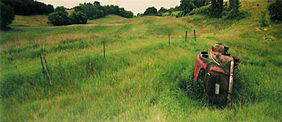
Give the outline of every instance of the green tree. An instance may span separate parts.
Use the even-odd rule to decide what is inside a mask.
[[[79,11],[75,11],[70,15],[71,23],[74,24],[86,24],[87,22],[87,18],[85,14],[83,12]]]
[[[241,14],[239,10],[240,6],[240,1],[238,0],[229,0],[229,10],[227,14],[227,18],[230,19],[241,17],[241,15],[239,14]]]
[[[49,5],[44,4],[46,3],[39,2],[35,0],[0,0],[3,3],[12,7],[16,15],[35,15],[48,14],[53,12],[54,10],[53,6],[49,4]]]
[[[95,3],[96,4],[89,3],[86,3],[82,4],[78,5],[80,6],[75,7],[76,12],[77,11],[80,11],[84,13],[86,15],[88,19],[95,19],[100,18],[104,16],[105,16],[104,9],[103,11],[102,6],[99,5],[101,4]]]
[[[154,16],[158,15],[158,12],[156,8],[154,7],[149,7],[149,9],[148,7],[144,13],[144,15],[150,16]]]
[[[1,17],[0,19],[1,29],[6,29],[9,24],[11,24],[14,19],[15,15],[13,9],[8,5],[3,4],[5,3],[0,2],[0,7],[1,11],[0,9]]]
[[[206,3],[210,0],[192,0],[193,4],[198,8],[206,5]]]
[[[221,17],[222,16],[223,8],[223,0],[211,0],[211,4],[209,12],[209,15],[213,17]]]
[[[48,23],[52,24],[56,26],[67,25],[71,23],[71,21],[69,17],[68,18],[68,14],[63,7],[58,7],[54,10],[56,11],[52,13],[48,16]]]
[[[282,21],[282,0],[277,0],[269,6],[268,11],[269,9],[270,19],[273,21]]]
[[[190,12],[196,7],[193,3],[192,0],[181,0],[180,2],[180,6],[181,10],[185,13],[183,14],[188,14]]]
[[[159,15],[161,15],[167,12],[169,12],[169,10],[163,7],[161,7],[158,12]]]
[[[60,11],[65,12],[66,10],[67,9],[63,6],[59,6],[55,8],[55,12]]]

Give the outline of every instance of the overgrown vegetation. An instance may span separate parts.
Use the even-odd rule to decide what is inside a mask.
[[[1,25],[0,29],[2,30],[7,29],[7,26],[12,23],[12,22],[14,19],[15,15],[13,9],[8,5],[6,5],[0,1],[0,10],[1,8],[0,12],[1,16],[0,14],[0,25],[1,23],[0,27]]]
[[[280,0],[276,0],[275,2],[270,5],[268,9],[270,14],[270,19],[273,21],[282,21],[282,1]]]
[[[268,27],[270,24],[269,17],[266,15],[268,15],[267,12],[262,12],[260,18],[259,19],[259,23],[261,27]]]
[[[73,10],[69,16],[68,12],[66,10],[63,6],[55,8],[55,12],[54,12],[49,15],[49,23],[58,26],[62,25],[77,24],[86,24],[88,19],[92,20],[95,19],[101,18],[107,15],[113,14],[121,16],[127,18],[131,18],[133,17],[133,13],[129,11],[127,11],[123,8],[119,8],[118,6],[113,5],[101,6],[99,2],[97,1],[96,0],[93,4],[91,3],[86,3],[80,4],[80,5],[73,8]]]
[[[0,0],[3,3],[12,7],[16,15],[41,15],[43,14],[48,15],[48,14],[53,12],[54,10],[53,6],[49,4],[47,5],[41,2],[33,0]]]
[[[71,24],[71,20],[66,10],[62,5],[61,7],[57,7],[55,10],[55,12],[51,13],[48,17],[48,23],[58,26],[63,25],[67,25]]]
[[[15,29],[8,31],[0,31],[1,36],[0,41],[0,66],[1,114],[0,121],[281,121],[281,81],[282,77],[281,68],[281,38],[281,24],[274,24],[265,30],[259,30],[258,19],[263,11],[267,10],[268,2],[261,0],[251,1],[247,0],[241,2],[241,10],[249,12],[250,16],[239,20],[228,20],[221,18],[213,18],[201,15],[196,15],[179,18],[170,16],[162,17],[139,17],[128,19],[113,15],[88,21],[88,25],[64,26],[50,26],[33,21],[34,16],[16,16],[15,21],[10,26]],[[239,82],[235,82],[234,99],[233,106],[219,109],[209,105],[205,105],[205,101],[194,97],[203,92],[199,82],[194,82],[190,80],[193,72],[195,55],[200,51],[209,50],[212,45],[219,42],[229,46],[231,54],[240,57],[241,61],[239,68]],[[52,86],[42,72],[40,57],[43,48],[52,79]],[[103,57],[103,41],[105,41],[106,57]],[[35,16],[41,20],[47,21],[47,16]],[[197,40],[193,40],[193,30],[196,30]],[[189,38],[184,42],[184,35],[187,30]],[[181,89],[181,83],[186,83],[188,87]],[[169,33],[171,38],[170,46],[168,40]],[[259,1],[261,8],[256,8]],[[28,25],[22,21],[29,21]]]
[[[97,19],[105,16],[111,14],[118,15],[127,18],[131,18],[133,17],[133,13],[130,11],[128,11],[123,8],[119,8],[119,7],[115,5],[111,5],[101,6],[99,2],[97,1],[96,0],[93,4],[91,3],[85,3],[81,4],[78,6],[74,7],[75,12],[76,11],[80,11],[84,13],[87,17],[87,18],[91,20],[93,19]]]
[[[147,8],[143,15],[148,16],[154,16],[158,15],[158,10],[154,7],[151,7]]]

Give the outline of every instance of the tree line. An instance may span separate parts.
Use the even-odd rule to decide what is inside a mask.
[[[111,5],[101,6],[99,2],[95,1],[94,3],[84,3],[77,6],[73,8],[71,14],[63,7],[57,7],[55,10],[52,5],[48,5],[37,1],[31,0],[0,0],[0,21],[1,29],[7,29],[9,24],[11,24],[15,17],[15,15],[49,15],[48,18],[50,24],[57,25],[82,24],[86,24],[88,19],[97,19],[103,17],[107,15],[112,14],[118,15],[126,18],[130,18],[134,17],[133,13],[115,5]],[[165,9],[167,8],[162,7],[158,10],[154,7],[150,7],[142,14],[137,14],[137,16],[170,16],[176,13],[175,17],[176,16],[183,16],[197,14],[205,14],[214,17],[221,17],[223,16],[230,19],[241,17],[240,6],[240,0],[229,0],[229,5],[226,5],[223,0],[181,0],[180,5],[173,8]],[[274,22],[282,22],[282,0],[275,0],[270,4],[268,8],[270,20]],[[263,20],[262,23],[266,23]]]
[[[41,15],[43,14],[48,15],[48,14],[53,12],[54,11],[54,7],[52,5],[48,4],[48,5],[44,3],[32,0],[0,0],[2,3],[11,7],[16,15]]]
[[[162,7],[158,10],[154,7],[150,7],[146,9],[146,11],[142,14],[137,14],[140,16],[163,16],[172,15],[174,14],[171,14],[176,12],[178,14],[174,16],[184,16],[194,14],[195,12],[198,13],[204,13],[211,16],[216,17],[221,17],[224,10],[224,4],[223,0],[181,0],[180,3],[180,5],[173,8],[167,9]],[[227,11],[232,11],[230,12],[235,15],[232,16],[238,16],[234,14],[236,14],[240,13],[239,10],[239,0],[229,0],[230,6]]]
[[[0,29],[3,30],[8,29],[10,28],[6,26],[10,24],[11,24],[15,17],[15,15],[48,15],[48,14],[53,12],[54,10],[53,6],[49,4],[48,5],[44,3],[32,0],[0,0],[0,15],[1,13],[0,20]]]
[[[80,4],[72,9],[73,10],[69,16],[64,7],[60,7],[56,8],[54,12],[49,15],[48,19],[50,24],[57,25],[55,26],[74,24],[86,24],[87,22],[87,20],[91,20],[100,18],[110,14],[118,15],[127,18],[131,18],[135,15],[130,11],[128,11],[123,8],[118,7],[120,6],[113,5],[109,5],[103,6],[97,1],[93,2],[95,3],[86,3]]]
[[[218,18],[223,17],[227,19],[239,19],[245,16],[240,10],[240,1],[238,0],[229,0],[228,3],[223,0],[180,0],[180,5],[173,8],[167,9],[162,7],[158,10],[154,7],[148,7],[144,13],[142,14],[138,13],[137,16],[174,16],[178,17],[196,14],[202,14]],[[268,8],[269,13],[271,21],[276,22],[282,21],[282,0],[276,0],[270,4]]]

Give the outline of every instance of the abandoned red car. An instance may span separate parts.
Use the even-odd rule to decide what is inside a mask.
[[[194,80],[200,81],[204,83],[205,89],[205,93],[207,96],[209,103],[216,104],[224,104],[228,103],[231,99],[232,90],[234,81],[234,72],[237,71],[236,69],[240,61],[239,58],[234,57],[229,55],[228,51],[229,47],[218,43],[214,45],[210,51],[204,51],[199,53],[196,57],[196,63],[194,71]]]

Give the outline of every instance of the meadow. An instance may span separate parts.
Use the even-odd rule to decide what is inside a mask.
[[[52,26],[47,24],[47,16],[17,16],[12,25],[13,30],[0,32],[0,60],[1,108],[0,121],[127,121],[282,121],[282,107],[282,81],[282,52],[282,24],[273,24],[269,27],[261,28],[258,21],[262,12],[267,11],[268,0],[241,0],[241,10],[246,12],[247,16],[240,20],[231,20],[212,18],[202,15],[195,15],[178,18],[171,16],[159,17],[155,16],[139,17],[128,19],[112,15],[100,19],[88,21],[87,25]],[[241,58],[239,69],[240,85],[234,99],[233,105],[225,108],[218,108],[208,104],[188,94],[192,91],[181,89],[181,82],[192,82],[191,77],[193,72],[195,55],[200,51],[210,49],[212,45],[219,42],[228,45],[230,49],[230,53]],[[52,79],[52,86],[48,80],[43,74],[40,59],[40,54],[44,54],[46,58]],[[105,43],[106,50],[105,57],[103,55],[103,43]],[[185,31],[188,31],[188,40],[184,40]],[[171,34],[171,44],[168,43],[168,34]],[[193,30],[196,30],[196,41],[193,36]]]

